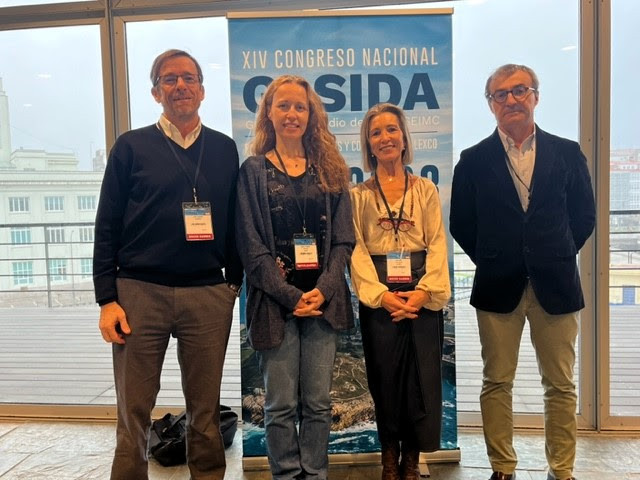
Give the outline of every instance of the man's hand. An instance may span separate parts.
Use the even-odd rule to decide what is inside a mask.
[[[109,343],[125,344],[125,335],[131,334],[131,330],[127,321],[125,312],[118,303],[114,301],[101,306],[99,326],[103,339]]]
[[[308,316],[318,316],[322,315],[320,308],[325,301],[325,296],[316,288],[308,292],[305,292],[301,297],[293,312],[295,316],[303,317]]]

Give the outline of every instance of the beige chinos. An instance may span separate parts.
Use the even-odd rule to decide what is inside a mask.
[[[530,284],[528,284],[518,305],[513,312],[505,314],[476,310],[483,358],[483,382],[480,401],[487,451],[493,470],[511,474],[516,468],[517,458],[513,445],[513,426],[512,393],[518,358],[519,348],[525,320],[529,321],[532,343],[534,347],[544,390],[545,451],[548,463],[554,476],[562,479],[571,477],[575,458],[577,396],[573,376],[575,357],[575,345],[578,332],[578,312],[556,315],[547,314],[540,305]]]

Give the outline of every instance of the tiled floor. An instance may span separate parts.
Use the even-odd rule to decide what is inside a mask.
[[[102,480],[108,478],[114,442],[114,425],[105,423],[78,423],[18,421],[0,421],[0,480]],[[640,437],[587,434],[580,437],[578,443],[578,455],[575,474],[581,480],[640,480]],[[432,480],[487,480],[491,473],[486,459],[482,436],[479,431],[460,431],[459,442],[461,453],[461,463],[429,464]],[[520,459],[517,480],[542,480],[546,479],[543,440],[539,433],[517,433],[516,444]],[[240,429],[233,444],[227,451],[227,469],[226,480],[266,480],[270,478],[268,472],[243,472]],[[367,480],[380,479],[379,466],[331,467],[330,480]],[[189,476],[186,466],[166,468],[152,461],[150,465],[150,480],[186,480]]]

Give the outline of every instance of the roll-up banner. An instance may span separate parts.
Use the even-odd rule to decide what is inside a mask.
[[[359,130],[362,119],[369,107],[381,102],[390,102],[403,107],[410,128],[414,150],[414,160],[410,168],[414,174],[431,178],[438,187],[447,231],[452,177],[452,9],[431,9],[427,10],[371,10],[335,12],[317,11],[239,14],[228,14],[233,132],[241,157],[246,157],[246,146],[251,140],[256,110],[266,86],[275,78],[284,74],[295,74],[307,79],[322,99],[329,117],[330,130],[335,134],[339,148],[351,170],[353,183],[362,182],[368,178],[361,165]],[[340,336],[332,389],[333,421],[329,450],[331,462],[367,463],[380,448],[376,432],[373,403],[368,391],[359,325],[356,319],[356,328]],[[241,304],[241,359],[244,468],[266,467],[263,419],[264,388],[255,352],[248,346],[243,304]],[[440,451],[425,455],[428,461],[457,461],[460,457],[457,441],[454,312],[453,300],[445,309],[445,335],[443,357],[443,427]],[[449,267],[453,276],[452,238],[448,237]],[[357,319],[357,299],[353,295],[353,304]]]

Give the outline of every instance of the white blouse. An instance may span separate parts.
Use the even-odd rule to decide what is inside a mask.
[[[398,231],[399,246],[396,243],[394,230],[385,230],[377,224],[380,217],[389,217],[378,191],[373,190],[363,183],[358,184],[350,190],[356,238],[356,245],[351,258],[351,278],[356,294],[362,303],[372,308],[380,308],[383,294],[389,289],[379,279],[370,255],[383,255],[400,247],[409,252],[427,251],[426,260],[426,273],[419,281],[416,289],[431,293],[431,298],[423,307],[437,312],[447,304],[451,294],[447,254],[446,237],[438,191],[431,180],[411,175],[409,188],[406,194],[402,218],[411,220],[415,223],[407,232]],[[402,197],[389,207],[397,214],[402,203]],[[413,215],[409,218],[413,206]]]

